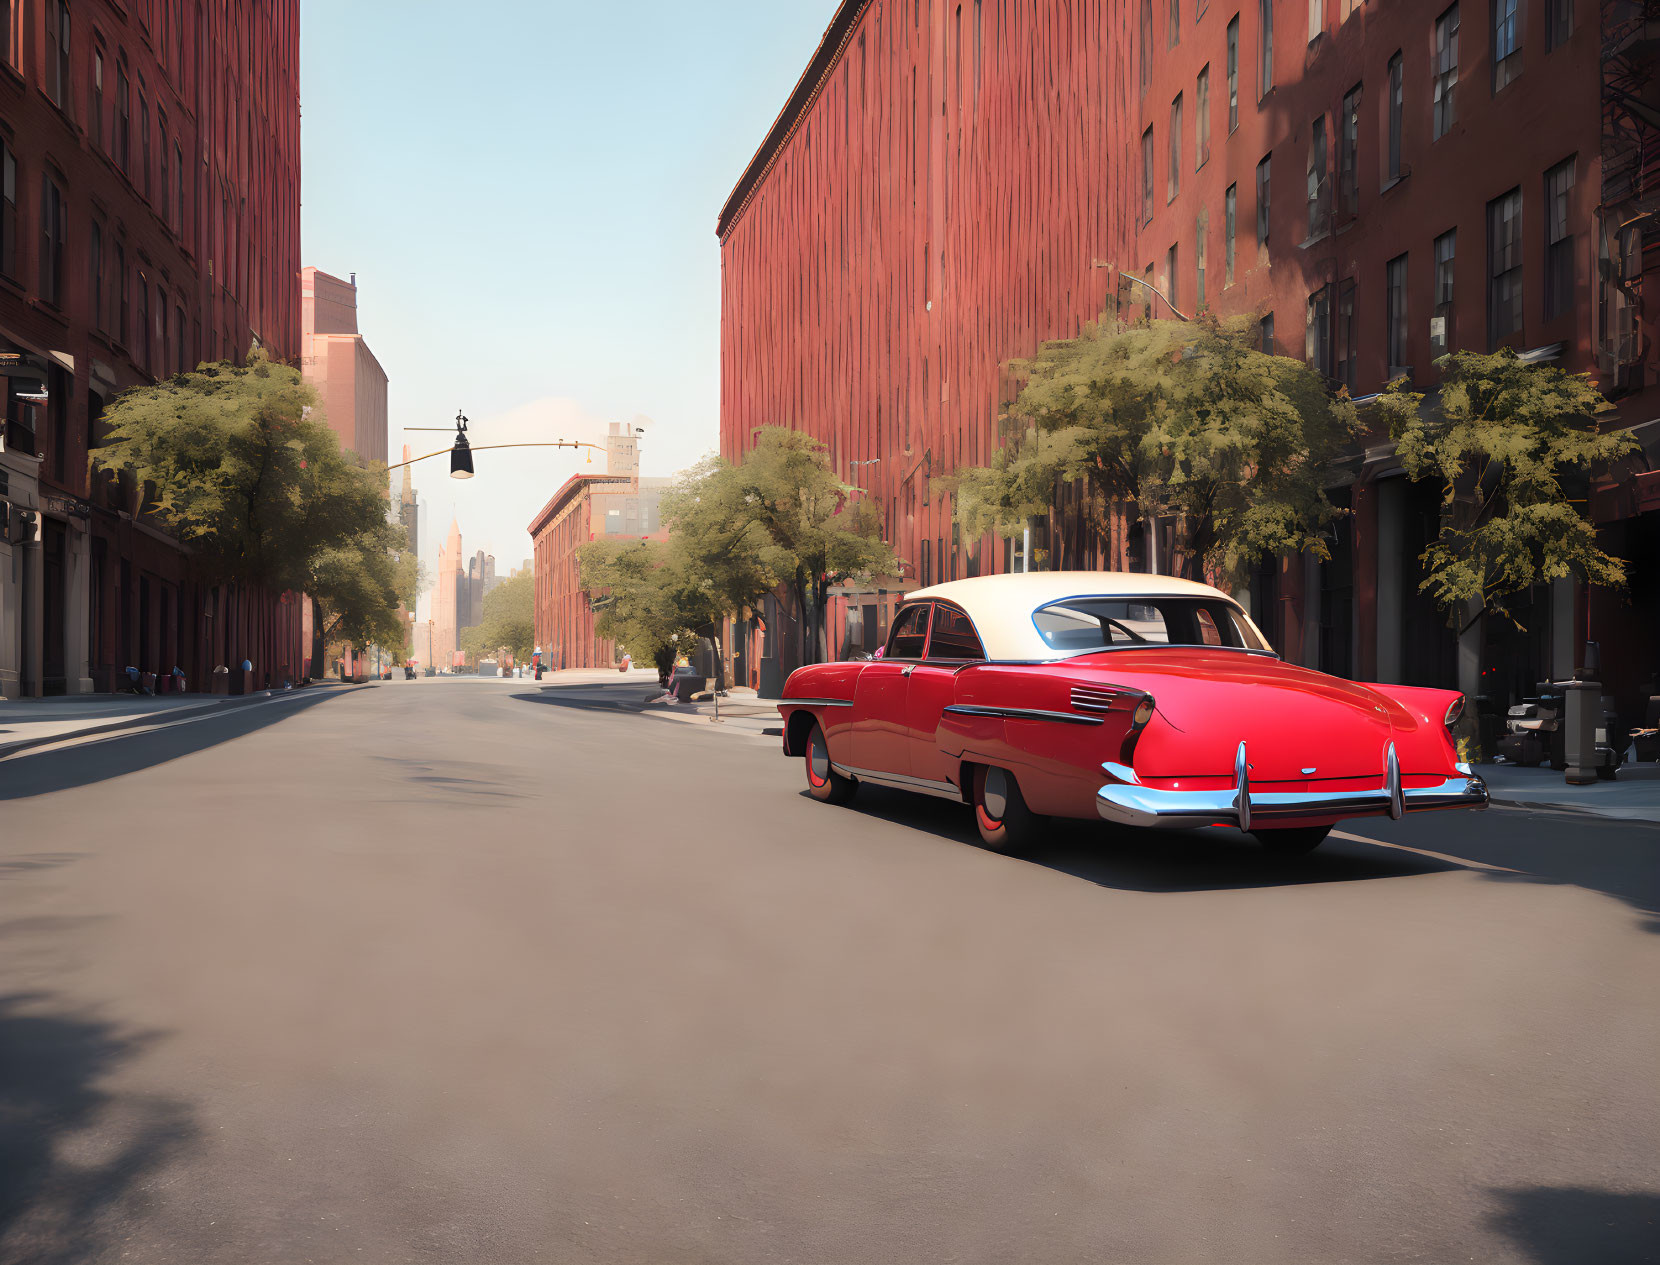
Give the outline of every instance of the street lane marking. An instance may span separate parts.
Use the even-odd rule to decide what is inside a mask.
[[[1331,837],[1352,841],[1362,842],[1370,845],[1404,851],[1458,865],[1462,867],[1485,871],[1507,873],[1523,873],[1516,869],[1489,864],[1435,851],[1386,842],[1345,831],[1333,829]]]

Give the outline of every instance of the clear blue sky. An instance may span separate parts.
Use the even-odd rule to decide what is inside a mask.
[[[402,436],[404,425],[443,425],[462,407],[473,421],[475,444],[541,436],[597,439],[609,420],[645,419],[644,473],[669,475],[717,446],[720,257],[713,227],[719,208],[800,75],[835,9],[834,0],[716,0],[715,4],[524,1],[471,9],[433,0],[302,0],[302,263],[359,280],[359,326],[389,375],[393,460],[405,440],[444,441],[443,435]],[[432,568],[452,511],[460,518],[466,548],[493,551],[503,572],[531,553],[525,523],[582,460],[559,450],[480,454],[478,479],[451,481],[441,460],[415,467],[424,505],[422,555]]]

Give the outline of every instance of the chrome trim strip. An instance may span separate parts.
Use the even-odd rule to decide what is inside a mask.
[[[964,704],[952,704],[943,708],[944,712],[953,714],[998,717],[1009,719],[1044,720],[1070,724],[1099,725],[1105,723],[1100,717],[1038,709],[1000,707]]]
[[[787,706],[815,706],[838,707],[851,707],[855,705],[852,700],[804,697],[802,698],[789,698],[778,700],[777,705],[780,709]]]
[[[1238,824],[1242,830],[1272,823],[1292,823],[1304,818],[1391,815],[1397,803],[1401,813],[1456,808],[1484,809],[1488,802],[1487,787],[1478,775],[1448,777],[1436,786],[1414,788],[1384,787],[1372,790],[1328,792],[1255,792],[1248,787],[1209,791],[1170,791],[1115,779],[1099,789],[1096,808],[1103,819],[1134,827],[1191,828],[1218,823]],[[1117,771],[1110,764],[1102,767],[1112,777]]]
[[[1246,742],[1241,741],[1238,746],[1235,759],[1236,791],[1234,804],[1237,821],[1241,830],[1247,832],[1251,829],[1252,813],[1252,801],[1249,780],[1249,767]]]
[[[962,803],[962,795],[959,788],[948,782],[940,782],[874,770],[862,769],[833,762],[831,767],[844,776],[895,789],[910,791],[934,796]]]

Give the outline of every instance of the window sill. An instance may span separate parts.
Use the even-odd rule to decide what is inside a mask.
[[[66,313],[55,304],[41,298],[31,298],[26,301],[27,306],[66,326],[68,325],[68,319]]]
[[[0,77],[9,77],[17,87],[22,88],[27,84],[20,70],[8,62],[0,59]]]
[[[1379,189],[1380,196],[1387,193],[1405,181],[1411,174],[1409,169],[1403,168],[1401,173],[1385,181]]]
[[[1311,236],[1299,244],[1298,249],[1303,250],[1307,250],[1322,241],[1328,239],[1331,235],[1330,230],[1323,230]]]

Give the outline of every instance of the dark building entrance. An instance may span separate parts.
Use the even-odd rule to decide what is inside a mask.
[[[67,630],[66,606],[67,586],[67,534],[63,523],[46,517],[42,525],[43,600],[42,621],[42,692],[47,695],[62,695],[68,693],[66,636]]]

